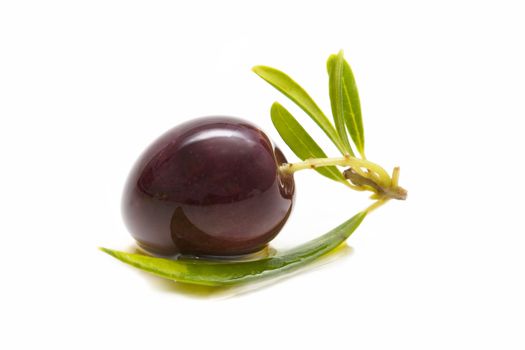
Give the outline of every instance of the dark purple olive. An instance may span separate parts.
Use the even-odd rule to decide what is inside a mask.
[[[287,161],[280,150],[274,147],[268,137],[255,126],[243,120],[229,117],[208,117],[189,121],[170,130],[149,146],[136,163],[129,176],[123,195],[123,216],[128,229],[140,246],[150,252],[165,255],[177,254],[228,256],[245,254],[260,250],[277,235],[290,215],[294,194],[294,177],[278,172],[278,166]]]

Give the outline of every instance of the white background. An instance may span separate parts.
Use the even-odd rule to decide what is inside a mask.
[[[524,14],[519,1],[362,1],[261,1],[91,1],[1,1],[0,6],[0,175],[1,234],[0,343],[1,349],[170,349],[275,349],[525,349],[525,255],[523,135],[525,77]],[[410,191],[407,202],[392,202],[369,216],[348,242],[350,247],[332,262],[269,285],[227,290],[197,289],[163,281],[135,270],[96,250],[99,245],[126,250],[134,244],[121,222],[119,203],[124,180],[137,155],[158,135],[178,123],[201,115],[237,115],[260,125],[295,160],[269,122],[269,106],[277,99],[292,111],[334,156],[335,152],[309,118],[249,70],[255,64],[275,65],[299,81],[329,114],[325,59],[342,48],[356,75],[362,99],[368,158],[388,168],[401,165],[401,184]],[[297,173],[298,196],[292,218],[274,243],[277,248],[292,246],[329,230],[369,204],[368,198],[312,173]]]

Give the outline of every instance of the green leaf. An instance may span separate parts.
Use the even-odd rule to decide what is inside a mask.
[[[364,149],[364,130],[363,126],[360,101],[358,91],[353,73],[350,66],[346,60],[343,60],[343,68],[344,102],[346,106],[344,108],[346,113],[344,118],[347,128],[358,151],[364,159],[365,158]],[[333,69],[337,60],[338,55],[331,55],[327,62],[327,67],[329,74]]]
[[[329,92],[333,117],[337,132],[343,143],[346,153],[354,156],[354,153],[350,145],[345,124],[345,119],[349,113],[348,109],[348,105],[345,100],[343,76],[343,63],[344,59],[342,49],[337,56],[329,72]]]
[[[308,114],[321,128],[330,139],[343,154],[345,153],[345,147],[333,126],[329,120],[313,100],[303,88],[286,74],[274,68],[263,66],[255,66],[252,70],[263,79],[273,86],[294,102]]]
[[[117,251],[105,248],[99,248],[104,252],[130,265],[155,275],[175,281],[193,284],[213,286],[220,286],[233,285],[283,275],[308,264],[334,249],[346,240],[355,230],[366,216],[366,212],[361,212],[328,233],[288,251],[271,257],[253,261],[239,262],[229,262],[195,259],[189,259],[173,260]]]
[[[289,112],[281,105],[276,101],[271,108],[271,118],[275,127],[284,141],[297,156],[302,160],[310,158],[326,158],[326,154],[307,132]],[[340,182],[347,183],[346,180],[340,171],[335,166],[315,168],[321,174],[333,180]]]

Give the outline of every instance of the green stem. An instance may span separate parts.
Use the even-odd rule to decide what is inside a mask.
[[[379,185],[386,187],[391,186],[391,180],[389,174],[379,165],[367,160],[360,159],[350,156],[344,156],[346,157],[324,158],[315,158],[307,159],[303,162],[291,163],[281,165],[281,171],[287,173],[293,173],[300,170],[310,169],[314,169],[318,167],[333,166],[343,166],[350,167],[360,175],[369,178],[372,176],[362,170],[363,168],[368,169],[371,173],[375,173],[378,177]]]
[[[301,170],[312,169],[329,166],[340,166],[349,168],[344,173],[345,177],[351,181],[347,183],[354,190],[362,191],[365,190],[375,193],[374,199],[400,199],[402,200],[406,198],[406,190],[398,186],[399,172],[399,168],[395,168],[392,174],[392,179],[389,175],[381,166],[368,160],[362,159],[347,155],[343,157],[329,158],[315,158],[307,159],[301,162],[293,163],[287,163],[280,166],[280,172],[291,174]]]
[[[343,166],[348,166],[354,168],[358,173],[360,168],[365,168],[376,172],[380,177],[384,179],[386,178],[390,180],[390,177],[386,171],[379,165],[367,160],[357,158],[350,156],[345,157],[325,158],[311,158],[301,162],[285,164],[281,166],[282,171],[290,173],[293,173],[300,170],[309,169],[313,169],[319,167],[336,165]]]
[[[390,198],[385,198],[377,200],[364,210],[367,214],[378,208],[383,205],[390,200],[388,199]]]

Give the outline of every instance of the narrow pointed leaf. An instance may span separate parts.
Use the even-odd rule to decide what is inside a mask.
[[[284,141],[297,156],[302,160],[310,158],[326,158],[326,154],[307,132],[289,112],[281,105],[277,101],[272,105],[271,112],[271,118],[275,127]],[[340,171],[334,166],[329,167],[322,167],[314,169],[321,174],[333,180],[346,183],[346,180]]]
[[[253,66],[253,71],[263,79],[273,86],[282,93],[289,98],[307,113],[320,127],[330,139],[343,154],[345,153],[345,147],[336,131],[330,121],[304,89],[290,77],[277,69],[265,66]]]
[[[195,259],[189,259],[173,260],[117,251],[101,247],[101,250],[123,262],[150,273],[171,280],[192,284],[215,286],[223,286],[239,284],[262,279],[275,277],[283,275],[308,264],[324,255],[337,247],[347,239],[355,230],[366,216],[366,212],[360,212],[344,223],[323,235],[286,252],[279,253],[275,256],[259,260],[242,262],[229,262]]]
[[[344,84],[343,79],[343,63],[344,59],[342,50],[336,57],[332,69],[329,70],[329,92],[333,116],[336,129],[345,149],[345,153],[349,154],[353,156],[354,153],[350,145],[345,124],[345,119],[349,113],[348,109],[348,105],[345,100]]]
[[[346,60],[343,60],[343,74],[344,96],[345,94],[344,103],[348,106],[344,108],[346,112],[345,117],[345,122],[354,144],[356,145],[356,148],[363,158],[365,158],[364,149],[365,148],[364,141],[364,130],[363,126],[360,101],[358,91],[353,73],[350,66]],[[327,62],[327,67],[329,74],[335,66],[337,58],[337,55],[331,55]]]

